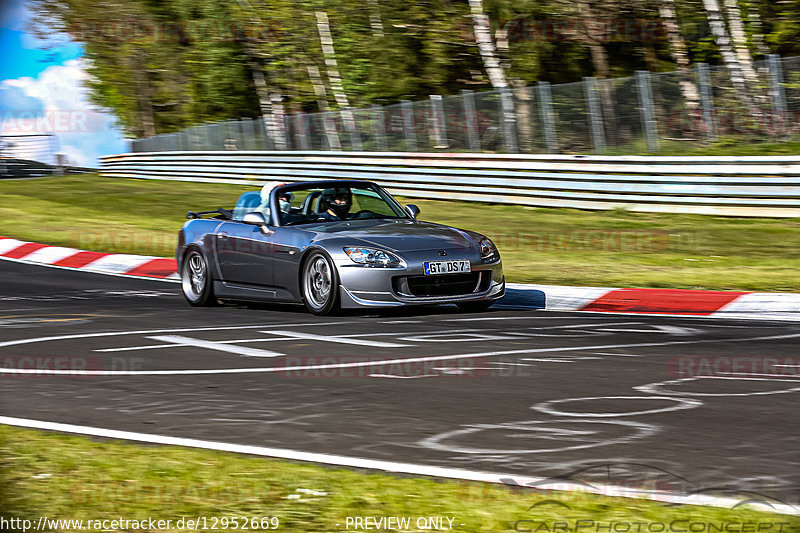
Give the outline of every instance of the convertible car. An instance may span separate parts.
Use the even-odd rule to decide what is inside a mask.
[[[377,308],[409,305],[453,303],[468,311],[485,310],[504,294],[505,284],[500,256],[493,242],[479,233],[416,220],[420,210],[414,205],[402,206],[378,184],[364,181],[333,180],[282,184],[269,190],[243,192],[232,210],[222,209],[197,213],[189,211],[188,220],[180,230],[176,255],[185,299],[193,306],[213,305],[219,300],[248,300],[303,303],[311,313],[321,315],[333,313],[342,308]]]

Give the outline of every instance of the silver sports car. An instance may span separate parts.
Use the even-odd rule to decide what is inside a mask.
[[[273,188],[243,193],[232,210],[222,209],[197,213],[189,212],[188,220],[180,230],[176,255],[185,299],[193,306],[212,305],[220,299],[303,303],[313,314],[330,314],[341,308],[375,308],[422,304],[454,303],[466,310],[484,310],[504,294],[505,284],[500,256],[493,242],[479,233],[417,220],[419,210],[415,205],[402,206],[380,186],[371,182],[337,180],[281,184]]]

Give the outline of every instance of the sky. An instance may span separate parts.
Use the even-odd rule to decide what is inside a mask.
[[[127,152],[129,147],[113,116],[89,102],[87,89],[84,84],[87,78],[86,64],[80,44],[71,41],[67,35],[61,34],[50,35],[44,40],[33,35],[28,28],[31,16],[25,0],[0,0],[0,114],[0,135],[21,135],[35,133],[54,133],[57,139],[54,149],[63,154],[74,164],[81,166],[98,167],[98,156]],[[31,158],[43,159],[38,152],[26,154]]]

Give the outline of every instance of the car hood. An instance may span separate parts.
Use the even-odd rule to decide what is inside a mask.
[[[469,233],[463,230],[442,225],[424,222],[407,220],[387,220],[383,221],[366,220],[362,221],[350,221],[314,227],[317,234],[316,241],[326,240],[331,238],[352,240],[354,245],[370,245],[398,252],[413,251],[466,249],[472,247],[476,242]]]

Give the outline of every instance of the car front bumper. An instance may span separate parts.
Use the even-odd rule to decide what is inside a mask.
[[[410,268],[374,268],[339,264],[338,270],[341,282],[340,291],[340,304],[344,308],[379,307],[394,307],[408,305],[427,305],[494,300],[501,298],[506,292],[501,260],[495,263],[472,265],[472,278],[459,274],[445,274],[437,276],[424,276],[421,265]]]

